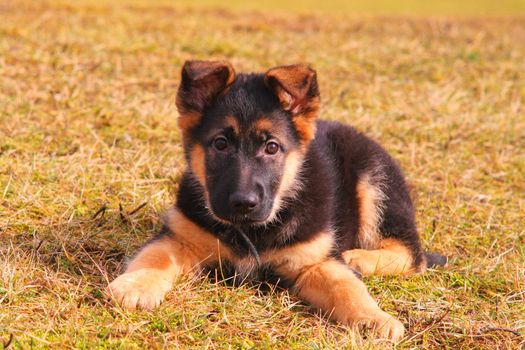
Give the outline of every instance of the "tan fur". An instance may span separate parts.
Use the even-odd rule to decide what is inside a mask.
[[[228,116],[224,119],[226,120],[226,125],[230,127],[234,130],[235,134],[239,135],[240,133],[240,129],[239,124],[236,118],[232,116]]]
[[[257,133],[257,134],[261,134],[266,132],[271,134],[281,141],[286,140],[288,137],[285,131],[280,124],[277,124],[273,121],[264,117],[259,119],[252,124],[251,129]]]
[[[207,231],[202,228],[189,219],[176,208],[172,208],[168,213],[167,225],[173,233],[175,231],[175,239],[185,245],[187,249],[191,250],[195,255],[199,257],[201,263],[204,262],[217,261],[222,259],[231,260],[233,256],[233,254],[229,248],[220,242],[220,240]]]
[[[270,263],[278,272],[282,272],[288,276],[293,275],[305,267],[315,264],[325,259],[330,253],[334,245],[334,236],[329,232],[322,232],[315,236],[312,240],[291,245],[278,250],[272,250],[264,253],[262,257],[263,261]]]
[[[157,270],[167,270],[173,267],[173,262],[175,259],[172,252],[176,250],[176,242],[170,237],[165,237],[149,244],[146,249],[139,251],[134,259],[127,266],[126,272],[131,272],[145,268],[153,268]]]
[[[175,276],[183,272],[187,272],[191,265],[197,262],[196,258],[190,254],[185,253],[183,247],[171,237],[164,237],[157,241],[153,242],[142,249],[130,263],[124,274],[121,275],[109,285],[109,292],[121,305],[127,308],[133,309],[137,307],[148,309],[158,306],[172,286]]]
[[[292,119],[292,120],[298,133],[301,140],[301,145],[305,148],[311,141],[315,137],[316,129],[315,117],[305,117],[305,115],[300,115]]]
[[[328,313],[332,319],[356,328],[364,325],[375,330],[380,337],[397,341],[404,335],[404,327],[402,323],[379,308],[377,304],[369,294],[365,285],[352,271],[342,264],[332,259],[330,259],[305,269],[298,278],[296,283],[298,296]]]
[[[183,132],[183,136],[185,134],[199,123],[201,118],[201,114],[196,112],[186,112],[180,114],[177,120],[179,128]]]
[[[328,313],[332,319],[356,327],[363,325],[369,326],[377,331],[381,337],[397,340],[404,334],[404,326],[397,320],[380,309],[377,304],[369,294],[363,282],[359,280],[349,268],[336,260],[328,257],[334,243],[333,235],[328,232],[320,234],[311,241],[293,245],[277,251],[269,252],[263,256],[264,260],[269,262],[275,270],[286,278],[295,282],[297,295],[314,306]]]
[[[328,233],[320,233],[313,240],[296,244],[279,249],[274,249],[266,251],[261,255],[261,262],[264,264],[270,264],[279,272],[292,271],[317,262],[321,260],[330,253],[334,243],[332,235]],[[254,257],[250,255],[242,258],[233,256],[231,261],[235,266],[238,273],[243,276],[248,276],[256,267],[256,261]]]
[[[198,145],[194,145],[190,152],[191,152],[191,163],[190,165],[192,172],[196,177],[202,186],[206,189],[206,182],[205,157],[205,153],[204,149],[201,145],[197,144]]]
[[[366,175],[359,179],[356,190],[359,210],[359,230],[358,237],[360,247],[364,249],[378,249],[380,240],[379,231],[379,225],[382,214],[382,202],[384,199],[384,195],[378,185],[371,183],[370,175]]]
[[[262,118],[258,120],[253,124],[253,128],[256,132],[261,133],[266,131],[270,131],[272,133],[278,132],[279,131],[274,129],[276,129],[276,125],[275,124],[272,120],[266,118]]]
[[[417,272],[421,272],[424,267],[415,267],[413,263],[413,257],[410,251],[403,243],[398,240],[389,238],[381,241],[379,249],[372,250],[356,249],[343,252],[342,256],[344,260],[348,265],[357,270],[365,276],[376,274],[379,275],[409,275]]]
[[[314,139],[316,131],[316,120],[319,114],[320,108],[320,99],[317,95],[317,97],[311,98],[307,110],[298,114],[294,116],[292,120],[299,135],[302,141],[301,142],[303,148],[306,149],[309,143]]]
[[[111,282],[107,289],[107,293],[124,308],[131,309],[139,308],[146,309],[152,309],[158,306],[172,287],[175,275],[170,271],[144,267],[138,270],[124,273]]]
[[[129,264],[125,272],[112,282],[108,287],[110,295],[123,306],[130,309],[138,308],[151,309],[159,305],[165,295],[171,288],[175,278],[179,275],[188,274],[199,271],[199,267],[208,262],[221,260],[223,257],[227,260],[231,259],[232,253],[212,235],[196,225],[174,208],[169,213],[167,223],[171,231],[177,234],[163,237],[145,246]]]
[[[267,221],[272,221],[279,210],[284,200],[288,197],[293,197],[300,188],[302,184],[299,176],[300,169],[304,155],[298,151],[291,151],[287,156],[285,160],[285,164],[282,177],[274,200],[271,212]]]

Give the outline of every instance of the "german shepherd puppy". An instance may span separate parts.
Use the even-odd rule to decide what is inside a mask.
[[[425,270],[427,266],[444,264],[444,257],[423,252],[415,225],[414,210],[402,172],[394,160],[376,143],[351,127],[334,122],[318,121],[320,98],[315,71],[305,65],[279,66],[261,74],[237,74],[228,62],[189,61],[184,64],[176,102],[180,116],[178,122],[182,134],[187,167],[180,184],[176,204],[169,212],[162,232],[143,247],[130,262],[125,272],[110,284],[109,292],[123,307],[151,309],[160,304],[178,275],[197,273],[218,264],[230,264],[239,273],[249,277],[265,269],[284,282],[298,297],[329,314],[332,319],[353,326],[365,325],[374,329],[380,337],[398,340],[404,335],[404,324],[380,309],[360,279],[360,275],[407,275]]]

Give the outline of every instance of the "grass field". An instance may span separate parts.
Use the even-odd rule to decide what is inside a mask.
[[[416,196],[418,223],[425,247],[451,256],[449,267],[408,278],[370,278],[365,281],[384,309],[401,318],[409,332],[398,348],[517,349],[525,346],[525,22],[523,1],[464,2],[454,17],[448,0],[435,10],[419,4],[414,16],[384,16],[389,11],[401,15],[409,2],[386,2],[379,10],[360,1],[339,11],[337,0],[321,2],[326,11],[322,14],[269,1],[250,9],[240,4],[233,10],[206,8],[206,1],[196,5],[107,0],[94,5],[87,3],[0,1],[0,348],[136,348],[155,347],[231,349],[373,347],[385,345],[359,336],[312,313],[295,298],[280,290],[263,293],[253,286],[234,288],[205,280],[180,281],[160,308],[153,312],[127,312],[106,302],[101,292],[131,254],[158,229],[162,212],[173,202],[183,163],[174,99],[182,62],[190,58],[231,60],[239,71],[263,70],[282,63],[309,62],[318,72],[323,103],[323,118],[348,122],[380,141],[401,162]],[[480,17],[480,12],[499,16]]]

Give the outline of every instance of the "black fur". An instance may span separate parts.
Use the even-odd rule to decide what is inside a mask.
[[[429,268],[433,268],[446,265],[448,261],[448,258],[438,253],[435,253],[425,252],[426,261],[428,269]]]
[[[335,228],[338,244],[334,255],[339,255],[342,251],[359,247],[357,237],[359,228],[358,203],[356,189],[358,179],[368,173],[382,179],[381,187],[386,196],[380,231],[383,237],[397,238],[407,245],[415,258],[415,264],[419,265],[424,257],[415,224],[413,207],[403,175],[395,161],[375,142],[348,126],[334,122],[319,121],[315,138],[308,147],[301,171],[302,190],[277,213],[278,220],[265,225],[253,225],[244,230],[259,252],[310,239],[320,231]],[[291,140],[290,147],[297,147],[300,141],[287,113],[280,108],[279,101],[264,84],[262,75],[239,75],[225,96],[218,97],[213,107],[204,113],[202,123],[192,131],[191,138],[195,143],[204,143],[209,130],[219,126],[224,116],[234,116],[242,126],[251,124],[259,118],[266,117],[279,124]],[[219,238],[241,256],[250,253],[247,244],[231,226],[215,219],[204,201],[204,189],[188,170],[183,177],[177,197],[177,206],[187,217]],[[294,234],[284,240],[280,233],[293,219],[297,228]],[[236,174],[218,174],[235,178]]]

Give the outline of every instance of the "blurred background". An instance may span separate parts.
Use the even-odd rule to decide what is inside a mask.
[[[206,0],[175,0],[171,1],[165,0],[124,0],[124,3],[138,5],[150,5],[155,4],[167,6],[175,6],[197,8],[207,8],[235,10],[265,11],[278,12],[313,12],[334,14],[383,15],[475,15],[516,15],[525,13],[525,2],[521,0],[503,0],[499,1],[487,0],[373,0],[329,0],[325,1],[309,0],[282,0],[242,1],[238,0],[230,1]],[[115,2],[108,0],[90,1],[80,0],[94,5],[99,4],[110,4]]]

